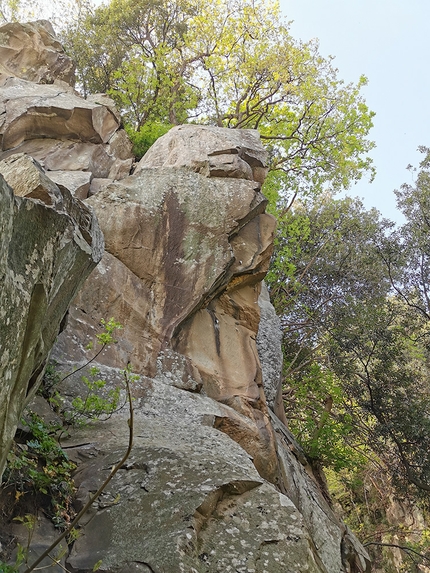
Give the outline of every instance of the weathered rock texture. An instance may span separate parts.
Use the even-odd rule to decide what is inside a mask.
[[[37,160],[46,170],[52,172],[52,179],[82,199],[89,195],[92,178],[105,179],[105,184],[129,175],[133,160],[130,141],[120,126],[120,119],[112,100],[103,95],[97,95],[84,99],[73,90],[74,78],[74,65],[62,49],[48,21],[40,21],[25,25],[14,23],[0,26],[0,160],[16,153],[27,153]]]
[[[79,287],[103,255],[103,238],[92,212],[84,205],[76,201],[65,189],[61,190],[47,178],[39,166],[30,157],[21,155],[0,162],[0,407],[0,476],[23,408],[38,387],[47,359],[70,303]]]
[[[121,382],[121,370],[129,361],[141,378],[133,385],[134,443],[131,456],[84,519],[83,530],[64,563],[76,573],[91,571],[101,561],[100,572],[221,573],[356,573],[370,570],[365,552],[330,509],[298,445],[285,427],[279,400],[280,363],[278,326],[267,296],[260,298],[261,284],[269,264],[275,222],[265,211],[266,200],[259,191],[266,172],[266,156],[256,131],[239,131],[199,126],[178,126],[158,141],[138,165],[135,174],[113,182],[129,173],[130,147],[111,102],[101,95],[84,101],[62,82],[68,74],[51,57],[55,41],[47,25],[39,23],[2,37],[5,46],[16,46],[15,37],[28,38],[42,48],[48,71],[29,77],[15,56],[2,67],[0,127],[2,170],[23,198],[6,196],[4,226],[6,230],[15,204],[28,214],[42,208],[50,213],[59,210],[66,200],[57,193],[66,187],[83,198],[90,183],[88,204],[96,212],[106,239],[106,253],[71,306],[69,323],[52,352],[61,369],[70,371],[95,355],[85,348],[100,328],[100,320],[113,317],[124,325],[114,345],[98,356],[97,362],[111,389]],[[127,412],[123,409],[106,421],[79,431],[64,443],[71,458],[78,462],[76,508],[82,507],[126,449],[128,438]],[[27,303],[43,327],[57,306],[56,289],[44,289],[44,270],[30,273],[34,259],[40,264],[47,259],[38,243],[30,254],[22,249],[20,236],[14,239],[5,231],[7,247],[0,254],[11,252],[18,268],[12,278],[30,274],[36,285]],[[36,380],[44,366],[40,351],[52,342],[51,330],[43,336],[32,319],[19,344],[36,365]],[[64,380],[61,390],[67,401],[81,392],[80,372]],[[41,551],[53,532],[40,525],[37,531],[37,551]],[[45,252],[59,255],[68,244],[64,237]],[[13,172],[19,167],[29,184],[23,190]],[[23,152],[38,160],[56,183],[48,179]],[[1,304],[6,327],[10,303]],[[39,341],[28,350],[27,339]],[[21,278],[13,283],[19,294]],[[47,275],[55,278],[55,264]],[[10,366],[12,346],[5,360]],[[259,328],[259,353],[256,341]]]
[[[0,29],[0,82],[8,77],[12,76],[39,84],[51,84],[59,81],[63,81],[70,85],[74,85],[74,65],[71,59],[67,56],[58,40],[51,25],[48,21],[40,21],[32,23],[22,24],[16,22],[3,25]]]
[[[89,571],[101,558],[104,571],[235,572],[366,572],[368,556],[329,508],[300,449],[285,427],[279,400],[281,358],[279,324],[265,292],[260,298],[261,282],[269,265],[275,220],[264,212],[266,201],[259,191],[266,158],[256,132],[192,126],[174,128],[154,145],[133,175],[111,185],[86,201],[95,209],[106,238],[106,254],[74,302],[67,330],[60,336],[54,358],[66,369],[92,357],[84,348],[98,330],[100,319],[113,316],[125,326],[116,336],[118,342],[98,359],[112,387],[120,377],[116,370],[130,361],[142,378],[134,388],[136,435],[132,458],[89,515],[84,535],[77,541],[67,563],[76,571]],[[104,424],[73,437],[67,449],[81,465],[77,475],[80,504],[95,490],[111,466],[125,448],[128,436],[124,412]],[[80,382],[69,379],[64,392],[72,398]],[[269,413],[262,382],[270,395],[269,405],[277,412],[278,418]],[[259,343],[263,372],[255,342],[260,327]],[[84,448],[73,444],[88,443]]]
[[[141,168],[137,174],[111,185],[87,201],[98,215],[105,237],[107,253],[101,266],[86,284],[76,302],[77,309],[72,311],[70,328],[74,335],[80,330],[81,345],[76,346],[76,336],[64,336],[58,344],[63,358],[82,359],[82,349],[102,319],[113,316],[125,326],[111,354],[106,354],[105,363],[111,366],[132,363],[137,372],[153,377],[156,372],[157,356],[166,359],[166,352],[175,351],[190,360],[207,395],[230,406],[240,414],[216,421],[223,431],[235,436],[254,458],[262,474],[276,482],[277,457],[262,386],[261,371],[255,343],[259,320],[258,296],[261,280],[268,268],[275,225],[273,217],[264,213],[266,200],[259,191],[260,183],[238,177],[233,184],[230,178],[222,176],[222,162],[215,177],[194,172],[192,161],[188,167],[182,161],[183,167]],[[206,139],[222,142],[219,150],[238,157],[242,150],[228,141],[231,132],[237,146],[238,136],[233,132],[217,128],[193,128],[184,130],[204,149]],[[256,132],[245,132],[246,150],[256,164],[264,166],[266,157]],[[164,147],[163,137],[153,148]],[[182,135],[179,127],[175,132]]]

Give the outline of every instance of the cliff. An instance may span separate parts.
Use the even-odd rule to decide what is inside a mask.
[[[84,518],[80,534],[62,561],[71,572],[90,572],[97,563],[104,572],[278,572],[351,573],[370,571],[368,555],[331,509],[305,459],[286,426],[279,397],[281,356],[279,325],[262,284],[270,259],[276,221],[264,211],[267,201],[261,193],[267,158],[257,132],[188,125],[174,128],[155,143],[131,174],[130,146],[113,105],[104,95],[82,100],[66,82],[72,82],[71,67],[46,22],[2,28],[12,47],[1,66],[0,93],[4,106],[0,173],[13,163],[19,171],[25,163],[44,181],[49,196],[61,189],[77,209],[96,215],[105,240],[105,253],[70,306],[68,324],[58,338],[51,357],[61,372],[72,373],[58,388],[68,402],[85,391],[80,372],[72,372],[92,359],[96,351],[86,349],[98,331],[101,319],[113,317],[124,326],[114,337],[118,340],[94,360],[107,382],[106,391],[122,384],[122,370],[129,363],[139,378],[133,383],[134,437],[132,454]],[[74,431],[61,445],[76,464],[77,510],[94,493],[126,450],[129,437],[128,410],[120,409],[109,418]],[[38,555],[55,535],[52,525],[41,517],[34,532],[30,555]],[[10,234],[9,244],[17,250],[16,259],[22,267],[41,257],[25,248],[27,237]],[[10,330],[1,340],[3,361],[15,377],[21,366],[10,361],[4,340],[18,349],[26,347],[22,339]],[[30,310],[24,321],[48,350],[54,338],[41,335],[42,319]],[[26,384],[38,388],[47,356],[37,361],[36,378],[24,358]],[[22,62],[35,45],[39,51],[40,74]],[[6,293],[0,307],[0,329],[4,328],[4,310],[21,304]],[[52,223],[46,212],[30,225],[37,231],[50,231]],[[33,303],[57,333],[49,316],[52,300],[46,296],[43,305]],[[20,400],[13,423],[9,422],[4,434],[11,437],[26,399]],[[26,199],[39,207],[40,186],[32,186],[33,199]],[[74,295],[84,276],[68,279]],[[13,527],[18,538],[27,536],[22,526]],[[18,201],[4,185],[7,201]],[[18,179],[10,178],[10,186],[19,189]],[[16,402],[13,392],[6,400]],[[5,226],[14,223],[8,215]]]

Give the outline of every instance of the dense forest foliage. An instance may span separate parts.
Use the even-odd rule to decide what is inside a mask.
[[[84,94],[106,92],[115,100],[139,158],[172,125],[191,122],[227,127],[258,129],[270,159],[270,172],[264,189],[279,223],[272,266],[267,278],[273,303],[282,321],[284,358],[283,391],[287,420],[316,472],[326,471],[333,494],[344,505],[345,517],[368,544],[387,542],[395,537],[397,545],[408,542],[412,561],[426,560],[427,531],[411,532],[388,524],[369,507],[386,503],[393,491],[399,499],[427,511],[430,487],[430,149],[422,148],[423,160],[414,173],[414,184],[401,186],[396,199],[406,222],[400,227],[351,197],[336,199],[336,193],[349,189],[355,181],[374,172],[368,153],[375,144],[369,138],[373,115],[360,94],[367,78],[358,78],[356,84],[343,84],[332,58],[320,55],[317,41],[303,42],[294,40],[276,2],[265,0],[115,0],[97,7],[87,3],[63,4],[59,35],[77,65],[77,88]],[[0,3],[0,12],[5,20],[22,17],[23,3],[8,1]],[[38,3],[26,3],[26,8],[37,12]],[[369,491],[366,503],[359,497]]]

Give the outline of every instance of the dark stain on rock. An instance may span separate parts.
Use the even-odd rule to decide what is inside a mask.
[[[214,310],[208,307],[206,309],[210,316],[212,320],[214,331],[216,350],[219,357],[220,355],[220,340],[219,323],[218,319]]]

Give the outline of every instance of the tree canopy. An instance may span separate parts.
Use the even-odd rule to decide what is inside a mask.
[[[421,148],[425,155],[413,185],[403,185],[397,193],[399,207],[407,220],[400,228],[381,217],[375,209],[367,211],[358,199],[335,200],[329,196],[296,203],[281,219],[272,268],[268,276],[272,299],[283,323],[285,367],[284,374],[285,384],[284,393],[287,417],[311,459],[324,465],[340,468],[357,463],[357,455],[377,456],[396,485],[404,490],[413,487],[416,493],[427,500],[430,487],[430,313],[428,290],[430,245],[429,240],[430,205],[430,150]]]
[[[235,128],[257,128],[270,154],[270,163],[277,190],[282,201],[296,194],[317,194],[327,188],[334,190],[344,189],[367,172],[372,176],[373,170],[368,153],[374,145],[368,138],[373,116],[360,93],[367,80],[362,76],[356,84],[343,84],[331,58],[325,58],[320,55],[317,41],[303,42],[294,40],[280,12],[279,4],[270,0],[219,0],[215,2],[199,0],[112,0],[109,4],[88,10],[83,17],[65,26],[63,37],[68,50],[77,63],[79,84],[84,93],[108,92],[122,111],[132,137],[138,142],[137,132],[152,123],[170,126],[178,123],[195,122]]]

